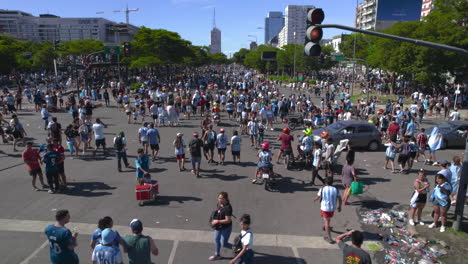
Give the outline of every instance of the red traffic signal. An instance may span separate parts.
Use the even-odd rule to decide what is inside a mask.
[[[317,43],[322,39],[323,35],[323,30],[319,27],[311,26],[307,28],[306,35],[309,40],[315,43]]]
[[[320,8],[314,8],[316,9],[312,9],[308,10],[307,18],[309,23],[313,25],[316,24],[321,24],[323,21],[325,17],[325,15],[322,9]]]

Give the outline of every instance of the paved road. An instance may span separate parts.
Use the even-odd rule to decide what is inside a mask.
[[[63,194],[50,195],[45,192],[31,192],[30,180],[20,159],[20,152],[12,152],[12,145],[0,145],[0,149],[7,154],[0,154],[0,237],[12,246],[0,249],[5,263],[46,263],[48,251],[42,229],[54,219],[55,210],[65,208],[70,210],[72,218],[71,228],[77,225],[80,233],[78,253],[83,261],[87,261],[91,255],[88,242],[99,218],[108,215],[112,216],[117,229],[124,235],[128,232],[126,226],[131,219],[138,218],[142,220],[148,234],[155,238],[162,255],[153,259],[158,263],[206,263],[213,250],[211,240],[212,232],[208,224],[208,215],[214,208],[218,191],[228,191],[234,210],[234,215],[239,216],[244,213],[251,213],[255,235],[255,247],[258,263],[316,263],[321,260],[326,263],[339,263],[341,255],[337,247],[325,243],[322,238],[319,204],[312,202],[318,188],[302,183],[310,179],[310,171],[287,171],[281,166],[276,166],[274,170],[282,176],[274,192],[266,192],[262,186],[250,184],[254,171],[255,153],[245,136],[243,142],[241,167],[227,162],[225,166],[202,163],[202,178],[198,179],[188,172],[179,172],[173,153],[172,142],[177,132],[183,132],[187,141],[192,133],[199,130],[199,117],[195,120],[183,120],[180,127],[161,127],[160,131],[162,139],[160,159],[152,165],[153,174],[160,182],[160,196],[157,203],[143,207],[138,206],[134,196],[135,172],[129,169],[121,173],[117,172],[114,156],[93,158],[89,155],[83,158],[66,160],[66,171],[71,189]],[[351,198],[352,206],[347,206],[331,221],[337,233],[352,229],[359,229],[360,225],[356,210],[361,206],[370,208],[385,207],[408,203],[415,174],[405,175],[393,174],[382,169],[385,154],[383,150],[376,152],[357,152],[356,157],[356,167],[366,186],[364,196]],[[127,135],[129,154],[133,162],[138,145],[137,136],[138,125],[128,125],[123,114],[113,107],[96,109],[94,116],[102,119],[109,126],[105,130],[108,144],[117,132],[124,131]],[[43,143],[46,134],[42,127],[42,121],[35,112],[22,112],[19,116],[30,136],[38,143]],[[72,115],[61,113],[56,115],[63,126],[71,122]],[[439,157],[448,159],[463,150],[440,151]],[[280,133],[278,125],[276,132],[267,131],[267,140],[273,140]],[[230,137],[235,127],[233,123],[228,122],[224,127]],[[234,224],[233,235],[239,231],[238,225]],[[433,172],[438,168],[425,166]],[[415,168],[423,166],[420,162]]]

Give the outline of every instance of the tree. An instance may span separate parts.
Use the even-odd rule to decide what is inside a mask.
[[[271,46],[261,45],[256,49],[254,50],[250,50],[246,55],[244,61],[244,65],[253,68],[262,72],[277,70],[277,62],[273,61],[272,62],[261,60],[262,52],[267,51],[274,51],[279,52],[279,49]]]
[[[249,52],[249,50],[245,48],[241,48],[241,49],[233,54],[233,61],[236,63],[240,64],[244,64],[244,61],[246,56]]]
[[[135,59],[141,56],[153,56],[159,59],[165,64],[178,64],[184,62],[184,58],[194,56],[193,51],[191,48],[191,42],[182,39],[178,33],[169,31],[162,29],[150,29],[143,26],[134,37],[135,40],[132,43],[132,48]]]
[[[101,51],[104,49],[104,42],[99,40],[89,39],[83,39],[81,40],[77,40],[69,41],[59,45],[58,50],[64,55],[87,55],[94,52]]]
[[[0,72],[6,73],[10,71],[17,65],[15,40],[12,38],[8,36],[0,35]]]
[[[157,58],[152,56],[149,56],[145,57],[140,57],[137,59],[131,62],[130,67],[131,68],[136,68],[153,67],[161,65],[163,63]]]
[[[215,53],[213,54],[209,53],[209,56],[211,64],[227,64],[228,62],[227,56],[223,53]]]
[[[45,69],[52,69],[53,67],[53,61],[56,55],[55,54],[52,44],[48,42],[43,42],[38,49],[35,49],[34,53],[33,51],[32,62],[32,66],[35,67]]]

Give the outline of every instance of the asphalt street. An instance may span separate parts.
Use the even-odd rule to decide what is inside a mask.
[[[226,165],[212,165],[202,161],[202,178],[198,179],[188,171],[179,173],[172,144],[177,132],[182,132],[187,143],[194,131],[199,131],[200,117],[190,120],[182,119],[180,127],[160,127],[161,141],[159,159],[151,165],[152,177],[159,181],[160,195],[156,203],[140,207],[135,199],[135,169],[126,169],[120,174],[117,169],[114,155],[92,157],[90,151],[83,157],[73,159],[67,154],[65,165],[70,190],[59,194],[49,194],[44,191],[32,192],[30,180],[21,159],[21,152],[13,152],[12,144],[0,145],[0,184],[0,237],[4,245],[0,250],[4,263],[48,263],[48,248],[43,230],[48,223],[52,223],[57,209],[69,209],[71,214],[70,228],[77,227],[80,234],[77,252],[82,262],[90,261],[92,250],[88,247],[91,232],[95,229],[99,218],[108,215],[112,217],[117,230],[122,234],[130,233],[126,225],[134,218],[141,219],[145,227],[144,231],[155,239],[161,255],[152,259],[157,263],[207,263],[209,256],[213,254],[212,231],[208,223],[209,213],[215,209],[217,194],[221,191],[228,192],[237,219],[244,213],[251,213],[255,237],[254,246],[257,263],[340,263],[341,253],[336,245],[331,245],[323,241],[322,224],[319,203],[312,201],[320,186],[305,185],[311,176],[311,171],[286,171],[283,166],[275,166],[275,171],[280,177],[273,191],[267,192],[260,186],[251,183],[256,164],[255,149],[251,147],[247,137],[243,137],[241,156],[242,165],[234,165],[229,150]],[[341,213],[336,213],[332,221],[334,235],[353,229],[361,229],[357,212],[360,207],[371,208],[389,207],[409,204],[415,172],[408,175],[392,173],[383,169],[385,154],[383,148],[378,152],[357,151],[355,166],[365,185],[365,190],[362,196],[350,198],[351,206],[344,206]],[[138,146],[138,124],[128,125],[124,114],[112,106],[96,108],[93,118],[99,117],[108,126],[105,130],[108,146],[118,131],[125,131],[128,143],[128,154],[133,165]],[[44,144],[46,135],[40,115],[32,110],[19,112],[19,117],[29,136],[37,144]],[[266,131],[266,139],[273,143],[274,154],[280,145],[274,141],[280,133],[281,125],[275,124],[275,131]],[[223,112],[223,123],[217,129],[224,127],[229,138],[237,127],[234,122],[226,121],[226,116]],[[438,158],[450,160],[463,149],[438,151]],[[58,120],[64,126],[71,122],[71,114],[57,113]],[[439,168],[416,163],[413,169],[426,168],[432,176]],[[232,239],[240,230],[235,218]],[[335,176],[335,185],[341,186],[339,176]],[[426,127],[439,121],[427,121]],[[338,163],[343,164],[344,154]],[[228,263],[227,259],[217,263]]]

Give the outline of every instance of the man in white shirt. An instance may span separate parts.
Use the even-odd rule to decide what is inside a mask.
[[[104,133],[105,124],[98,118],[96,120],[96,123],[92,125],[93,132],[95,136],[95,142],[96,148],[93,152],[93,156],[95,156],[97,151],[101,145],[103,150],[104,155],[106,155],[106,145]]]
[[[225,136],[225,131],[223,127],[222,129],[221,127],[220,132],[217,136],[216,141],[216,146],[218,150],[218,156],[221,165],[224,165],[225,155],[226,150],[228,142],[228,139],[226,135]]]
[[[457,109],[456,107],[450,114],[449,119],[450,117],[451,121],[455,121],[460,120],[460,114]]]
[[[324,220],[324,228],[327,233],[328,237],[325,237],[325,240],[332,244],[336,242],[331,238],[330,227],[330,223],[331,219],[334,215],[334,212],[336,208],[340,213],[341,209],[342,201],[341,196],[339,192],[336,187],[332,186],[333,182],[333,178],[328,176],[325,180],[326,186],[322,187],[319,191],[317,195],[314,200],[315,201],[320,199],[321,203],[320,209],[322,216]],[[338,206],[336,205],[338,200]]]

